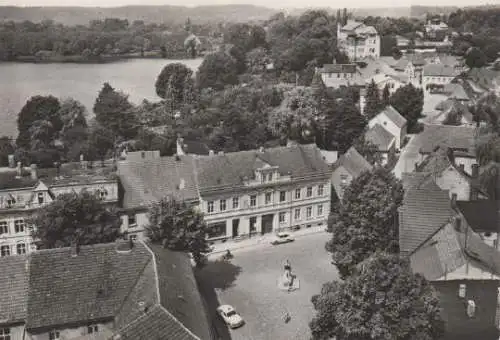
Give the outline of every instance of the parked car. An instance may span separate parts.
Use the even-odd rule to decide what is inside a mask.
[[[295,239],[288,234],[289,233],[280,232],[276,234],[276,236],[271,243],[272,245],[276,245],[293,242],[294,240]]]
[[[244,324],[244,320],[243,319],[235,310],[232,306],[228,305],[222,305],[217,308],[217,312],[227,325],[232,329],[240,327]]]

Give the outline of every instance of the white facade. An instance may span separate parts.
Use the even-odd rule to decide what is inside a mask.
[[[338,47],[346,53],[351,62],[371,57],[377,59],[380,57],[380,36],[373,26],[367,26],[362,23],[349,20],[347,24],[342,27],[339,24],[337,34],[337,41]]]
[[[368,124],[369,128],[373,128],[377,124],[379,124],[392,134],[395,138],[396,142],[396,148],[399,149],[401,148],[401,142],[404,138],[406,134],[406,125],[402,128],[398,127],[383,111],[371,119]]]
[[[422,77],[422,85],[426,92],[429,92],[429,86],[432,85],[441,85],[443,86],[451,83],[455,77],[456,76],[440,75],[442,76],[436,75],[431,75],[433,76],[425,75],[425,72]]]

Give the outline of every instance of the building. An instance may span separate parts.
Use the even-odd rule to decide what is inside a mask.
[[[337,31],[337,47],[344,51],[352,62],[371,57],[376,58],[380,58],[380,36],[374,27],[365,25],[364,23],[348,19],[345,25],[338,24]]]
[[[141,234],[147,224],[147,208],[150,203],[168,196],[191,203],[204,213],[205,220],[209,227],[209,239],[214,242],[237,237],[245,237],[273,232],[294,227],[307,227],[325,224],[330,210],[330,169],[319,149],[314,145],[291,145],[286,147],[262,148],[258,150],[212,154],[208,156],[180,156],[146,159],[139,162],[123,161],[118,164],[118,171],[124,190],[123,206],[128,213],[123,216],[125,230],[132,234]]]
[[[364,136],[365,140],[377,146],[378,151],[381,155],[382,159],[382,165],[386,165],[390,159],[395,156],[396,150],[396,137],[387,130],[379,124],[376,124],[366,132]]]
[[[365,83],[367,87],[373,80],[379,90],[381,96],[386,86],[387,87],[391,95],[406,84],[405,81],[406,79],[403,80],[402,77],[395,75],[390,75],[379,73],[370,78],[366,79]]]
[[[424,27],[424,37],[431,41],[443,41],[447,38],[449,31],[448,25],[442,21],[441,17],[437,16],[428,20]]]
[[[464,102],[452,97],[450,97],[436,105],[435,109],[437,113],[428,123],[435,124],[441,124],[446,121],[450,114],[453,115],[457,115],[460,119],[460,125],[464,126],[473,127],[476,125],[473,114],[472,114],[467,106],[462,103]]]
[[[86,162],[82,161],[81,163],[74,163],[64,164],[58,168],[48,169],[38,169],[33,164],[28,172],[22,168],[20,162],[14,171],[0,173],[0,222],[0,257],[18,254],[24,254],[36,249],[29,230],[25,223],[25,219],[30,216],[38,209],[49,204],[61,194],[70,193],[79,193],[84,190],[96,193],[102,200],[103,204],[114,206],[118,204],[118,181],[110,167],[98,167],[90,168]]]
[[[388,105],[380,112],[368,122],[368,126],[370,129],[378,124],[380,125],[395,137],[395,145],[396,149],[401,149],[404,140],[406,136],[407,130],[407,121],[392,105]]]
[[[154,340],[169,339],[190,340],[213,339],[210,323],[194,277],[189,257],[184,253],[171,251],[160,246],[137,242],[121,241],[115,243],[44,250],[21,256],[7,258],[0,260],[0,269],[7,280],[0,280],[0,316],[0,338],[11,340],[54,340],[61,339],[96,340],[129,340],[145,339]]]
[[[422,87],[422,78],[423,68],[426,63],[425,58],[419,54],[407,54],[402,57],[397,61],[393,65],[393,69],[397,72],[402,74],[407,77],[409,83],[413,84],[416,87]]]
[[[422,83],[423,87],[427,92],[432,91],[436,88],[442,88],[446,85],[451,83],[461,72],[455,68],[451,66],[440,64],[428,64],[423,67],[422,78]]]
[[[353,146],[347,152],[340,156],[335,165],[331,178],[331,183],[340,201],[343,197],[343,193],[353,180],[366,171],[371,171],[373,167]]]
[[[317,68],[316,71],[320,75],[322,80],[326,87],[335,88],[354,86],[364,86],[364,82],[359,71],[358,72],[356,64],[326,64],[321,68]]]

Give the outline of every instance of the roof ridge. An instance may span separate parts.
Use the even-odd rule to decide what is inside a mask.
[[[149,315],[146,311],[146,313],[140,314],[138,317],[131,321],[123,327],[113,332],[114,335],[118,333],[118,334],[123,332],[127,330],[137,323],[143,319],[150,316]],[[155,308],[159,308],[161,306],[156,304],[148,311],[150,312],[154,310]]]

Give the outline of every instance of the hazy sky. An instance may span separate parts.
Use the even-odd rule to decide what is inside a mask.
[[[500,4],[500,0],[430,0],[325,0],[276,0],[272,1],[266,0],[167,0],[0,0],[0,5],[29,6],[91,6],[110,7],[135,4],[146,5],[173,5],[190,6],[220,4],[251,4],[277,8],[331,7],[335,8],[344,7],[354,8],[369,7],[408,7],[412,1],[414,5],[426,5],[435,6],[439,5],[448,6],[462,6],[484,4]]]

